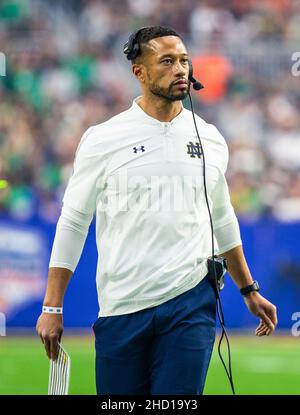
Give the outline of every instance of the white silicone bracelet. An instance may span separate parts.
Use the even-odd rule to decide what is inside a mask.
[[[45,313],[62,314],[63,314],[63,308],[61,307],[51,307],[43,306],[42,310],[44,314]]]

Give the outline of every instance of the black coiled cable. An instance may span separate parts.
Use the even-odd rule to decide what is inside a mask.
[[[210,210],[209,205],[207,194],[206,180],[205,157],[203,148],[201,140],[196,123],[193,105],[191,97],[190,92],[188,94],[190,102],[192,113],[194,123],[196,132],[199,142],[202,154],[203,160],[203,170],[204,188],[206,203],[209,215],[210,221],[211,230],[212,250],[212,258],[213,262],[214,278],[216,290],[215,289],[217,300],[217,313],[222,329],[222,333],[219,341],[218,348],[218,353],[226,373],[230,383],[231,389],[234,396],[235,394],[235,388],[234,388],[232,371],[231,362],[231,354],[229,340],[226,332],[225,325],[224,315],[221,301],[217,287],[217,280],[215,264],[214,245],[214,234],[212,218]],[[229,363],[227,368],[222,355],[221,350],[221,346],[224,335],[226,340],[228,353],[228,359]]]

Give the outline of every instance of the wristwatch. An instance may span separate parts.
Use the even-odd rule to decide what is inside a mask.
[[[245,287],[240,289],[240,293],[244,296],[250,293],[251,292],[255,291],[259,291],[260,289],[258,282],[258,281],[255,280],[253,283]]]

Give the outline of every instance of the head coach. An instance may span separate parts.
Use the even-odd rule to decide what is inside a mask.
[[[132,35],[123,50],[132,65],[132,71],[140,84],[142,95],[136,98],[129,109],[100,124],[89,127],[81,139],[76,152],[73,172],[64,194],[62,211],[58,221],[49,266],[48,283],[41,314],[37,323],[37,331],[43,342],[48,356],[55,359],[57,355],[57,344],[61,339],[63,328],[62,310],[64,293],[80,258],[90,223],[96,213],[96,239],[98,252],[97,285],[100,312],[93,326],[95,337],[97,394],[202,394],[215,339],[216,325],[216,294],[207,277],[208,273],[207,259],[211,253],[210,221],[204,195],[204,176],[202,172],[202,152],[199,146],[191,112],[183,107],[182,100],[187,98],[192,81],[188,53],[180,36],[172,29],[155,26],[140,29]],[[253,279],[244,257],[238,222],[232,206],[225,176],[228,162],[228,149],[224,139],[216,127],[196,115],[195,122],[203,143],[206,162],[206,189],[217,246],[216,253],[226,258],[229,273],[243,296],[248,309],[261,320],[255,332],[257,336],[271,335],[277,323],[276,307],[260,295],[257,281]]]

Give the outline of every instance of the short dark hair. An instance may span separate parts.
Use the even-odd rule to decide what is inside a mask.
[[[139,43],[140,47],[144,44],[148,43],[151,40],[159,37],[170,36],[176,36],[180,38],[181,40],[181,37],[176,31],[171,28],[160,26],[150,26],[152,27],[147,27],[140,30],[140,31],[137,35],[135,41]],[[136,58],[131,60],[132,63],[136,63],[136,61],[140,55],[140,53]],[[142,47],[141,50],[142,52]]]

